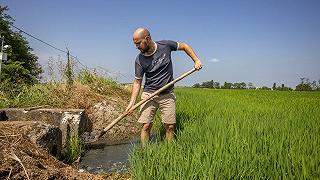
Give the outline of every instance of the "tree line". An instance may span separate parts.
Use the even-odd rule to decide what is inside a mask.
[[[293,91],[293,88],[285,86],[286,85],[282,84],[279,86],[275,83],[274,82],[272,87],[263,86],[261,87],[255,87],[252,82],[247,83],[243,82],[237,82],[233,83],[229,82],[225,82],[221,85],[220,82],[216,82],[212,80],[209,81],[206,81],[201,83],[197,83],[192,86],[192,87],[197,88],[203,88],[222,89],[249,89],[268,90],[288,91]],[[312,82],[307,78],[301,78],[301,83],[297,84],[294,90],[297,91],[320,91],[320,79],[317,83],[317,81],[312,81]]]
[[[25,85],[38,83],[40,79],[40,74],[44,71],[38,62],[38,57],[32,53],[32,49],[26,39],[22,36],[20,32],[16,32],[11,29],[10,26],[14,21],[14,20],[11,16],[7,14],[8,8],[7,6],[0,6],[0,28],[1,44],[3,41],[3,45],[7,45],[7,49],[1,49],[2,52],[7,54],[7,61],[1,62],[1,69],[0,80],[1,84],[0,89],[1,91],[14,90],[18,90],[17,86],[25,84]]]

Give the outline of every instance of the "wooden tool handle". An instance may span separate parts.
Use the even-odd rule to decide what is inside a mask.
[[[149,100],[156,95],[160,93],[169,87],[187,76],[196,71],[195,67],[184,74],[175,79],[166,85],[154,92],[147,98],[143,100],[142,100],[133,106],[129,111],[124,113],[116,119],[113,121],[106,127],[101,131],[98,137],[100,137],[102,136],[117,123],[122,119],[127,116],[130,112],[134,110],[138,107],[144,103]]]

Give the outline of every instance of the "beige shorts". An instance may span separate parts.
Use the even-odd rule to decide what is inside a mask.
[[[175,124],[176,122],[176,99],[174,94],[172,93],[166,93],[168,94],[154,96],[152,99],[141,105],[140,110],[140,116],[138,120],[139,123],[149,123],[153,122],[154,117],[158,108],[160,109],[160,113],[161,117],[163,123],[170,124]],[[145,99],[153,93],[143,92],[141,98],[141,99]]]

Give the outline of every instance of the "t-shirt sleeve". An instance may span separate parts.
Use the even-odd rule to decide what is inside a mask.
[[[138,79],[142,79],[144,74],[143,68],[142,67],[138,61],[138,57],[135,62],[135,78]]]
[[[165,43],[169,46],[171,51],[177,51],[178,50],[178,46],[179,46],[178,42],[170,40],[165,40]]]

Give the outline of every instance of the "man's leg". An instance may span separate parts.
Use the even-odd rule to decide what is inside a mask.
[[[141,131],[141,142],[143,147],[145,147],[149,140],[150,136],[151,129],[152,127],[152,123],[144,123]]]
[[[174,131],[174,124],[168,124],[164,123],[164,125],[166,132],[166,140],[169,144],[170,143],[174,140],[175,136]]]
[[[174,126],[176,122],[176,108],[175,101],[176,101],[175,97],[173,93],[169,93],[159,97],[159,102],[158,100],[160,112],[162,120],[163,123],[166,131],[166,138],[167,142],[171,142],[173,141],[175,136],[174,131]]]
[[[140,107],[140,116],[138,122],[142,124],[141,136],[141,140],[142,146],[144,146],[148,143],[152,126],[152,122],[155,114],[158,108],[158,103],[153,100],[149,100]],[[142,99],[146,99],[150,94],[150,93],[143,92],[141,97]]]

